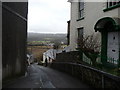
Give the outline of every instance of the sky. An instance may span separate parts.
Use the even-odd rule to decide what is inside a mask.
[[[70,3],[66,1],[69,1],[67,0],[27,0],[29,1],[28,6],[28,32],[43,33],[67,33],[67,22],[70,18]]]

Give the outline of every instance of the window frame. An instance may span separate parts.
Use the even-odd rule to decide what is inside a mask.
[[[116,8],[120,7],[120,0],[115,0],[117,1],[113,0],[107,0],[106,5],[106,9],[102,10],[105,12]],[[115,2],[114,3],[114,1],[115,1]]]
[[[81,28],[77,28],[78,33],[78,37],[77,37],[80,41],[81,37],[83,40],[84,31],[84,27],[79,27]]]
[[[119,4],[120,2],[120,0],[115,0],[117,1],[113,0],[107,0],[107,8],[109,8]]]
[[[78,19],[83,19],[84,17],[84,2],[78,2],[78,10],[79,14],[78,15]]]

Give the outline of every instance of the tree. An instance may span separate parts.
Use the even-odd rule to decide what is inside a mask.
[[[61,43],[57,41],[55,43],[54,41],[53,49],[59,49],[61,45]]]
[[[98,55],[100,52],[100,41],[98,39],[98,35],[97,35],[91,34],[93,35],[86,36],[82,38],[78,39],[78,50],[82,51],[89,59],[90,57],[90,61],[91,60],[93,65],[95,66],[96,64],[96,59]]]

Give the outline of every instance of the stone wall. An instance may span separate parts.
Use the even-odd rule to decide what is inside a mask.
[[[107,73],[91,67],[85,65],[73,63],[67,62],[55,62],[51,64],[51,67],[58,70],[63,71],[69,74],[71,74],[71,75],[76,77],[83,82],[93,87],[94,88],[113,88],[120,89],[120,77]]]
[[[77,61],[79,57],[78,53],[79,55],[79,52],[77,51],[73,51],[69,52],[65,52],[59,53],[56,55],[56,62],[77,62]]]

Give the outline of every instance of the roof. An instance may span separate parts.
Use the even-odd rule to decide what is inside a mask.
[[[71,48],[72,47],[68,46],[64,48],[63,51],[68,52],[72,51],[71,50]]]
[[[63,49],[50,49],[43,53],[43,55],[45,55],[53,59],[57,58],[56,57],[57,52],[58,53],[62,53],[63,51],[68,52],[72,51],[71,50],[71,48],[72,47],[68,46]]]
[[[43,54],[53,59],[57,58],[56,57],[56,53],[61,53],[63,51],[61,50],[57,49],[59,50],[54,49],[50,49],[45,52]]]

